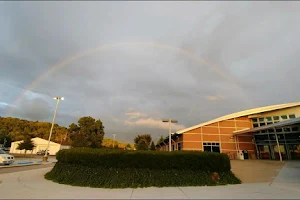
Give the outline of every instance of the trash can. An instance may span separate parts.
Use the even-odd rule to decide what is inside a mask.
[[[244,154],[242,150],[238,150],[237,154],[237,158],[240,160],[244,160]]]
[[[244,159],[249,159],[249,154],[247,150],[243,150],[242,153],[243,151]]]

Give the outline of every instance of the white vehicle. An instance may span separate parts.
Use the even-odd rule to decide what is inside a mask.
[[[8,165],[13,163],[15,161],[14,156],[11,155],[6,153],[4,150],[0,149],[0,164]]]

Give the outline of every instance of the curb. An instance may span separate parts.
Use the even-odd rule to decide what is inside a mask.
[[[55,163],[55,162],[44,163],[40,162],[41,163],[33,163],[27,164],[13,165],[4,166],[0,166],[0,170],[2,168],[6,168],[21,167],[26,166],[41,165],[45,165]]]

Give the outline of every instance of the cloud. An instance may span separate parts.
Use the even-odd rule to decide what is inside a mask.
[[[158,137],[167,134],[166,124],[160,122],[161,118],[169,117],[178,119],[180,123],[187,127],[233,112],[259,106],[300,100],[300,95],[297,91],[300,57],[296,55],[300,50],[299,29],[300,13],[300,2],[166,2],[62,2],[0,2],[1,47],[0,52],[1,67],[0,80],[0,90],[1,102],[16,105],[11,116],[39,120],[52,120],[55,105],[52,96],[62,95],[66,100],[60,103],[57,118],[57,123],[67,126],[72,122],[76,122],[80,116],[89,116],[103,120],[107,136],[117,133],[119,140],[130,141],[137,134],[148,132]],[[54,65],[70,56],[104,44],[118,44],[123,42],[131,44],[121,46],[117,45],[94,52],[70,63],[51,73],[31,88],[26,87],[52,69]],[[0,115],[5,114],[10,107],[0,104]],[[156,45],[136,44],[138,40],[152,42]],[[16,103],[16,99],[25,92],[23,101]],[[201,58],[207,59],[209,64],[202,63]],[[183,49],[184,54],[177,49]],[[171,124],[175,127],[180,124]]]
[[[210,101],[216,101],[225,99],[225,97],[221,95],[217,95],[215,96],[206,96],[206,100],[207,99]]]
[[[0,107],[8,107],[6,106],[12,107],[13,106],[14,108],[14,105],[6,103],[7,102],[0,102]]]
[[[124,114],[130,118],[128,119],[134,119],[149,116],[147,114],[139,112],[128,112]]]
[[[168,123],[163,123],[161,119],[154,119],[153,117],[149,117],[147,114],[139,112],[127,112],[126,115],[129,118],[124,121],[124,125],[134,127],[139,126],[137,127],[153,128],[167,130],[169,129],[169,127]],[[179,124],[172,124],[172,130],[178,131],[178,130],[186,128],[184,127],[186,126]]]

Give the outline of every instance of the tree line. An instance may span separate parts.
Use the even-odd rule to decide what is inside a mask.
[[[145,134],[141,135],[137,135],[134,139],[134,144],[136,149],[139,150],[156,150],[156,145],[154,143],[150,134]],[[157,144],[160,144],[163,140],[164,142],[164,139],[162,135],[159,140],[158,139]]]
[[[70,145],[73,147],[83,147],[98,148],[102,147],[113,148],[119,148],[118,142],[116,141],[115,145],[112,146],[111,141],[107,146],[107,140],[102,146],[105,133],[103,124],[100,119],[96,119],[90,116],[86,116],[80,118],[77,123],[71,123],[68,128],[55,124],[53,130],[52,134],[51,141],[64,145]],[[30,147],[30,142],[31,138],[37,137],[48,140],[50,132],[51,124],[50,122],[46,122],[32,121],[16,118],[8,117],[0,117],[0,144],[5,143],[4,147],[10,147],[11,142],[23,140],[26,145]],[[150,134],[143,134],[141,135],[137,135],[134,139],[134,145],[135,149],[140,150],[156,150],[155,144]],[[127,149],[132,149],[131,144],[123,145]],[[164,140],[162,135],[157,144]],[[24,148],[21,146],[20,148],[26,149],[31,149],[29,148]]]
[[[61,126],[57,124],[54,125],[52,134],[51,141],[61,144],[66,145],[71,145],[75,147],[90,147],[92,148],[101,147],[102,142],[104,135],[104,127],[100,119],[97,120],[89,116],[85,116],[80,118],[77,124],[74,123],[70,124],[68,128]],[[0,117],[0,144],[5,143],[4,147],[10,147],[11,142],[23,140],[26,141],[31,138],[37,137],[48,140],[50,132],[51,123],[47,122],[32,121],[9,117]]]

